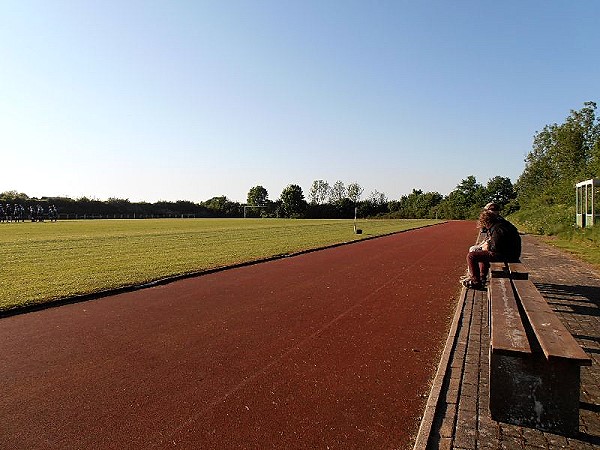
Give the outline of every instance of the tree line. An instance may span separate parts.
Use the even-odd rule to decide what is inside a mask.
[[[474,176],[469,176],[459,184],[455,190],[447,196],[434,192],[425,192],[416,189],[397,200],[389,200],[385,194],[376,190],[362,199],[364,190],[360,184],[353,182],[347,185],[339,180],[330,185],[326,180],[315,180],[310,187],[307,199],[300,185],[291,184],[284,188],[277,200],[270,200],[268,190],[259,184],[249,189],[246,203],[233,202],[225,196],[218,196],[199,203],[188,201],[131,202],[127,199],[111,198],[105,201],[83,197],[76,199],[64,197],[50,197],[34,198],[16,191],[7,191],[0,194],[0,204],[17,205],[26,208],[30,206],[55,207],[60,218],[136,218],[187,217],[210,218],[264,217],[297,218],[345,218],[362,217],[465,219],[476,216],[481,206],[489,201],[496,201],[504,205],[514,198],[513,186],[509,178],[495,177],[484,186],[477,182]]]
[[[575,219],[575,184],[581,181],[600,177],[600,118],[596,116],[597,104],[588,100],[580,110],[572,110],[563,122],[546,125],[542,130],[535,133],[531,150],[525,159],[524,171],[515,183],[517,212],[513,218],[529,230],[541,234],[554,234],[573,231]],[[596,192],[596,199],[600,198],[600,192]]]
[[[325,180],[314,180],[306,195],[298,184],[287,185],[275,200],[269,199],[269,192],[260,184],[249,189],[246,203],[235,202],[222,195],[199,203],[188,201],[131,202],[127,199],[111,198],[105,201],[84,197],[76,199],[57,197],[30,198],[26,194],[10,191],[0,193],[0,203],[19,204],[26,208],[35,205],[55,205],[61,217],[175,217],[276,217],[307,218],[353,218],[356,213],[360,217],[466,219],[476,218],[484,205],[492,201],[500,204],[505,215],[517,212],[542,211],[552,208],[559,211],[559,217],[544,212],[540,214],[554,222],[571,223],[574,215],[574,186],[579,181],[600,176],[600,120],[595,116],[596,102],[586,102],[581,110],[571,112],[564,123],[548,125],[535,134],[531,150],[525,160],[525,169],[514,185],[509,177],[495,176],[482,185],[473,174],[460,181],[454,190],[447,195],[415,189],[397,199],[389,200],[385,194],[376,190],[365,197],[363,187],[355,181],[346,185],[341,179],[331,184]]]
[[[590,101],[585,103],[583,108],[577,111],[573,110],[563,123],[547,125],[534,136],[532,149],[525,159],[526,165],[522,174],[517,181],[518,201],[523,206],[562,204],[567,205],[573,204],[575,183],[600,176],[600,120],[596,115],[596,103]]]

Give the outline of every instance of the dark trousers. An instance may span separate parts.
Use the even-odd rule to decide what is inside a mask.
[[[485,250],[477,250],[471,251],[467,254],[467,262],[470,275],[475,282],[481,282],[481,280],[486,278],[489,272],[490,262],[494,262],[501,261],[501,259],[497,253]]]

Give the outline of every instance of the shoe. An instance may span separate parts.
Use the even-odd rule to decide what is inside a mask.
[[[461,281],[461,284],[465,287],[470,289],[479,290],[483,290],[484,288],[483,284],[474,280],[470,279],[466,279]]]

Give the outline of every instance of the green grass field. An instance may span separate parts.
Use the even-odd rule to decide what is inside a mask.
[[[0,223],[0,311],[47,302],[57,299],[98,292],[110,289],[141,284],[171,276],[198,272],[209,269],[361,239],[424,226],[438,222],[429,220],[365,220],[357,222],[364,234],[354,234],[352,220],[216,219],[162,219],[158,220],[108,220],[66,221],[54,223]]]

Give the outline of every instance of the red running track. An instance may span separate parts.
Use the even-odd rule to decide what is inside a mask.
[[[407,448],[414,438],[460,291],[457,278],[465,272],[465,254],[477,235],[474,222],[451,222],[440,225],[265,263],[220,272],[139,291],[0,319],[0,382],[0,446],[7,449],[236,448],[258,449],[271,448]]]

